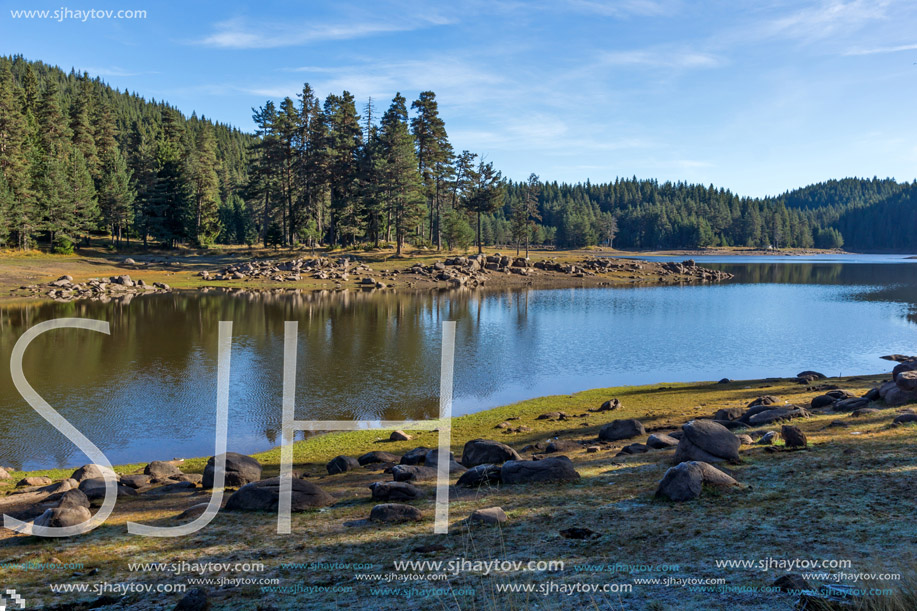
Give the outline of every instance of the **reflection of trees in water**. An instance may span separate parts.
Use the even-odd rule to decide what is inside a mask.
[[[299,320],[297,417],[322,419],[429,418],[438,416],[441,321],[458,320],[458,351],[466,360],[475,384],[497,385],[500,368],[468,357],[480,353],[480,316],[488,300],[500,301],[497,307],[512,309],[517,338],[527,338],[527,290],[482,291],[462,289],[416,292],[370,291],[327,291],[213,289],[142,296],[127,303],[80,301],[66,303],[44,302],[0,309],[0,359],[7,364],[14,343],[25,330],[44,319],[75,317],[108,320],[111,336],[78,330],[57,330],[36,340],[26,354],[25,371],[41,393],[70,395],[65,413],[93,439],[107,439],[107,448],[125,447],[146,436],[153,445],[157,439],[205,438],[212,445],[214,377],[218,321],[234,321],[230,433],[255,434],[273,444],[279,440],[283,321]],[[10,456],[55,456],[58,464],[67,464],[73,446],[64,440],[47,441],[47,427],[35,413],[27,416],[32,428],[0,425],[0,441]],[[24,403],[13,388],[8,367],[0,367],[0,418],[9,424],[23,419]]]
[[[801,263],[793,264],[710,265],[735,274],[737,283],[766,283],[857,286],[872,289],[857,292],[853,295],[853,299],[870,302],[897,303],[907,305],[909,311],[905,318],[910,322],[917,323],[917,264],[819,264]]]

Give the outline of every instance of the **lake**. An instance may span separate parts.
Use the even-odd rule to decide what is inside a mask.
[[[25,357],[25,372],[35,390],[100,447],[114,464],[212,454],[216,393],[216,349],[218,321],[234,322],[230,399],[229,449],[246,453],[268,449],[280,441],[283,321],[299,320],[297,419],[391,419],[435,417],[438,408],[441,321],[456,320],[455,414],[467,413],[537,396],[568,393],[594,387],[669,382],[792,376],[807,368],[832,376],[888,372],[892,365],[880,355],[917,352],[917,260],[895,255],[829,255],[812,257],[698,257],[697,263],[735,273],[735,280],[713,285],[570,289],[423,292],[359,291],[183,292],[136,297],[130,303],[46,302],[0,308],[0,464],[29,469],[77,466],[86,458],[22,401],[12,386],[8,364],[12,346],[24,330],[40,321],[62,317],[83,317],[110,321],[111,336],[79,330],[54,330],[32,343]]]

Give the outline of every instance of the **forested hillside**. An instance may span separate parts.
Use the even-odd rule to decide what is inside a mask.
[[[307,83],[299,95],[253,109],[254,134],[193,115],[187,117],[164,102],[114,90],[97,78],[14,57],[0,58],[0,246],[25,249],[43,245],[65,253],[91,237],[108,239],[114,247],[129,242],[159,246],[233,244],[360,246],[379,245],[466,248],[473,243],[578,247],[600,244],[642,249],[726,246],[848,248],[854,250],[917,250],[915,184],[875,179],[831,180],[766,199],[744,197],[716,187],[630,178],[603,184],[557,184],[532,175],[526,182],[507,182],[495,166],[471,151],[454,152],[433,91],[422,92],[412,103],[398,93],[383,112],[372,99],[360,104],[346,91],[320,99]]]

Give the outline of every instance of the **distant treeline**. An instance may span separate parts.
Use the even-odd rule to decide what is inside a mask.
[[[682,248],[729,245],[765,247],[846,247],[856,250],[915,250],[915,184],[875,179],[847,179],[816,184],[769,199],[746,198],[716,187],[630,178],[604,184],[543,182],[533,174],[524,182],[505,181],[494,165],[473,152],[452,150],[434,92],[423,92],[411,104],[399,94],[381,114],[371,99],[358,112],[355,98],[346,91],[320,100],[307,83],[299,95],[253,109],[254,135],[196,116],[186,117],[166,103],[115,90],[98,79],[16,57],[0,57],[0,246],[24,248],[45,244],[65,253],[91,236],[158,246],[232,244],[361,246],[383,244],[465,248],[478,240],[486,245],[544,245],[578,247],[602,244],[625,248]]]

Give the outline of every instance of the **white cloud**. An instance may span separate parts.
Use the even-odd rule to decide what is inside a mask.
[[[419,19],[409,19],[396,23],[380,21],[339,24],[285,23],[259,23],[246,19],[236,18],[215,24],[216,32],[197,42],[201,45],[229,49],[265,49],[305,45],[320,42],[355,39],[381,34],[409,31],[449,23],[445,19],[433,16]]]
[[[869,22],[886,18],[889,0],[823,0],[816,5],[808,7],[770,21],[763,26],[760,31],[764,36],[787,37],[808,40],[817,40],[861,29]]]
[[[660,0],[568,0],[569,6],[579,12],[594,14],[610,17],[621,17],[630,15],[647,16],[671,16],[674,12],[673,3]]]
[[[853,56],[871,55],[876,54],[893,53],[905,51],[917,50],[917,43],[913,44],[908,44],[902,45],[861,49],[853,49],[844,53],[844,55]]]
[[[605,52],[599,55],[599,63],[604,65],[637,66],[644,66],[666,68],[713,68],[721,65],[725,62],[719,57],[711,54],[693,51],[653,49],[655,50],[636,50]]]

